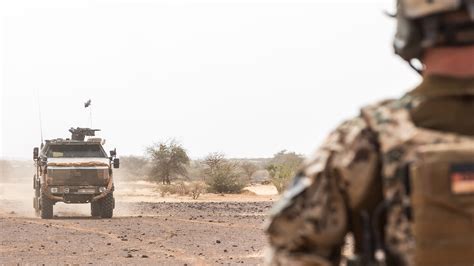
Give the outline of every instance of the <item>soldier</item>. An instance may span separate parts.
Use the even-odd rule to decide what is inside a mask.
[[[332,133],[314,155],[307,159],[288,190],[272,210],[266,230],[270,245],[267,262],[272,265],[337,265],[344,259],[341,254],[347,234],[352,233],[354,244],[354,255],[346,259],[349,265],[474,265],[474,0],[398,0],[397,5],[397,31],[394,42],[395,53],[410,63],[415,59],[421,62],[422,83],[415,89],[399,99],[385,101],[362,108],[359,116],[344,123]]]

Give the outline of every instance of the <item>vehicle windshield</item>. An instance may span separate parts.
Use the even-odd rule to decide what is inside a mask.
[[[86,158],[93,158],[91,157],[99,158],[108,157],[103,150],[99,145],[53,145],[48,149],[47,156],[51,158],[75,158],[79,157]]]

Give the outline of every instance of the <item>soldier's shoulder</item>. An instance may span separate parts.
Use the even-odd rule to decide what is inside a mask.
[[[365,146],[369,145],[376,146],[377,140],[377,136],[374,129],[374,117],[381,116],[380,113],[389,112],[397,102],[399,100],[386,100],[362,107],[359,115],[346,120],[339,124],[326,138],[317,150],[306,159],[303,165],[304,172],[306,176],[312,176],[318,172],[322,171],[327,165],[329,156],[338,157],[338,160],[332,160],[332,164],[336,164],[339,166],[348,165],[354,158],[361,146]]]
[[[385,114],[387,117],[397,110],[410,108],[414,103],[413,97],[407,95],[397,99],[387,99],[363,106],[360,109],[359,115],[351,118],[344,121],[332,131],[323,146],[327,144],[332,143],[337,140],[340,143],[347,144],[351,144],[361,132],[371,130],[374,125],[373,121],[373,117],[383,119]]]
[[[368,127],[377,132],[379,125],[392,121],[395,116],[399,116],[401,112],[406,116],[408,110],[413,109],[417,105],[418,105],[421,99],[420,97],[414,96],[407,94],[400,98],[396,99],[390,99],[377,102],[373,104],[367,105],[361,108],[360,117],[364,120]],[[409,116],[404,118],[409,120]]]
[[[328,178],[335,178],[332,173],[337,173],[337,179],[341,188],[347,192],[350,208],[359,208],[371,194],[377,179],[380,159],[379,132],[379,127],[383,127],[383,120],[388,119],[400,108],[405,108],[407,99],[391,99],[382,101],[362,107],[360,115],[347,120],[342,123],[332,131],[323,143],[304,163],[301,175],[308,177],[312,181],[322,175]]]

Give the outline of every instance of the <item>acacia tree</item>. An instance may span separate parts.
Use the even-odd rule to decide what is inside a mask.
[[[186,152],[182,146],[174,140],[170,140],[172,141],[161,142],[147,148],[147,154],[149,155],[152,167],[151,166],[150,177],[156,180],[160,180],[164,184],[170,184],[172,179],[181,176],[185,176],[187,172],[186,167],[189,164],[190,160]]]
[[[283,150],[274,155],[274,156],[269,163],[266,168],[270,175],[271,181],[276,188],[279,193],[283,192],[288,185],[292,178],[295,174],[303,160],[302,156],[293,152],[289,152],[285,150]]]

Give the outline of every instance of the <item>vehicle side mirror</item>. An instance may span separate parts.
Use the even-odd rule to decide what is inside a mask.
[[[117,153],[116,154],[116,149],[112,150],[110,150],[110,155],[111,157],[115,157]]]
[[[36,160],[38,159],[39,153],[39,148],[37,147],[36,146],[33,150],[33,159]]]
[[[115,168],[119,168],[120,164],[120,162],[119,158],[115,158],[113,161],[113,167]]]

